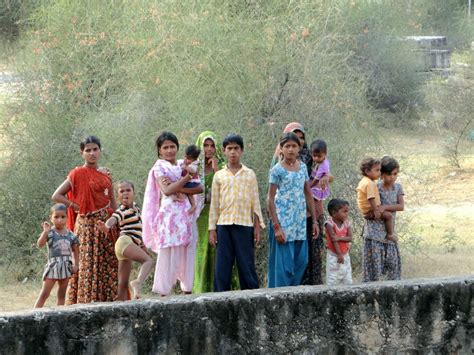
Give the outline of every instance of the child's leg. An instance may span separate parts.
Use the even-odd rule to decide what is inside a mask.
[[[229,291],[231,288],[231,280],[232,270],[235,258],[235,251],[233,247],[231,231],[232,226],[228,225],[217,225],[217,240],[216,261],[215,266],[214,289],[215,292]]]
[[[394,235],[394,229],[392,213],[388,211],[384,211],[381,215],[381,217],[384,221],[385,226],[387,234],[387,239],[393,240],[396,241],[396,237]]]
[[[141,265],[137,279],[130,282],[134,295],[133,296],[134,299],[138,299],[140,290],[142,285],[153,268],[154,262],[150,255],[147,254],[144,250],[134,243],[132,243],[124,250],[123,255],[130,260],[135,261],[141,263]]]
[[[58,280],[57,300],[57,305],[64,305],[65,303],[65,297],[68,284],[69,280],[69,278],[65,278],[67,279],[62,279]]]
[[[189,214],[193,214],[194,213],[196,209],[196,205],[195,200],[193,196],[194,195],[187,195],[187,197],[191,205],[191,207],[188,212]]]
[[[48,298],[52,289],[53,288],[56,281],[55,279],[50,279],[46,278],[43,282],[42,288],[39,296],[36,302],[34,308],[42,308],[45,302]]]
[[[131,260],[119,260],[118,271],[118,295],[117,300],[121,301],[125,301],[128,300],[128,287],[129,279],[131,268],[132,263]]]
[[[253,233],[254,229],[252,227],[237,225],[231,225],[231,240],[236,257],[238,269],[241,290],[248,289],[255,289],[259,288],[255,265],[255,247]]]

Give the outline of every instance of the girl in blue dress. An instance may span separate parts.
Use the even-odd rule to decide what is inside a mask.
[[[284,134],[280,140],[280,146],[282,158],[270,171],[267,205],[270,216],[270,222],[272,226],[269,231],[268,287],[296,286],[300,284],[304,272],[308,261],[308,251],[306,235],[306,212],[309,211],[311,216],[316,221],[314,207],[307,169],[305,165],[301,163],[298,157],[300,149],[300,141],[295,133],[290,132]],[[312,230],[313,237],[318,237],[318,223],[313,223]]]

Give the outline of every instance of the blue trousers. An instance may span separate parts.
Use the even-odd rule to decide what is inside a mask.
[[[231,290],[232,269],[236,258],[239,277],[240,287],[242,290],[247,289],[255,289],[259,287],[257,275],[255,267],[255,252],[253,232],[253,227],[242,226],[233,224],[234,225],[217,225],[216,231],[217,235],[216,265],[214,279],[214,291],[218,292]]]
[[[276,241],[273,227],[270,221],[269,230],[269,246],[268,269],[268,288],[291,286],[296,286],[300,285],[304,273],[308,262],[308,251],[307,240],[299,240],[288,242],[281,244]]]

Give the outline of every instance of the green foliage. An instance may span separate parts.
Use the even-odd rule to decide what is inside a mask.
[[[33,245],[50,204],[50,196],[72,167],[81,164],[78,148],[79,141],[85,134],[95,134],[101,138],[104,148],[101,164],[109,166],[115,179],[125,178],[135,182],[140,202],[148,170],[156,158],[154,140],[158,132],[166,129],[176,133],[182,145],[193,143],[200,131],[212,129],[222,137],[229,132],[242,133],[246,144],[243,162],[255,169],[259,180],[262,203],[266,192],[268,168],[277,139],[286,123],[299,120],[306,126],[308,139],[323,137],[327,141],[335,182],[332,188],[334,195],[351,201],[354,221],[361,220],[355,212],[354,191],[358,179],[357,162],[364,154],[376,154],[375,148],[367,144],[368,129],[378,114],[368,104],[368,95],[375,105],[396,93],[406,106],[419,84],[410,45],[398,40],[401,36],[422,33],[419,13],[426,2],[323,1],[299,2],[277,1],[212,1],[187,2],[59,0],[38,2],[31,16],[20,22],[26,24],[19,42],[22,51],[17,54],[17,70],[24,81],[19,100],[12,103],[13,117],[1,118],[6,135],[1,149],[8,153],[2,157],[0,203],[3,213],[0,246],[11,251],[0,260],[10,263],[21,258],[23,264],[38,270],[38,252]],[[267,249],[265,244],[257,253],[260,275],[264,274]],[[406,27],[415,18],[418,22]]]
[[[461,240],[457,234],[455,229],[454,228],[450,228],[445,231],[445,233],[441,239],[441,243],[445,248],[445,249],[448,253],[452,253],[455,252],[457,246],[466,244],[465,243],[465,242]]]
[[[469,134],[474,127],[474,106],[472,103],[474,99],[474,53],[471,51],[466,51],[462,59],[464,62],[457,65],[454,69],[454,75],[444,78],[436,78],[428,83],[424,90],[429,105],[435,114],[430,117],[430,123],[446,136],[443,142],[445,155],[452,167],[457,168],[462,168],[463,159],[473,148],[473,144]]]

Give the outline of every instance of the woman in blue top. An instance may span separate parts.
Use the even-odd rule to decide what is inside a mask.
[[[270,216],[269,240],[268,287],[295,286],[300,284],[304,272],[308,261],[308,251],[306,233],[306,210],[310,212],[311,217],[316,221],[314,208],[308,174],[306,166],[298,159],[300,148],[300,141],[295,133],[290,132],[284,134],[280,140],[280,146],[282,158],[270,171],[267,205]],[[312,230],[313,238],[318,236],[318,224],[313,222]]]

